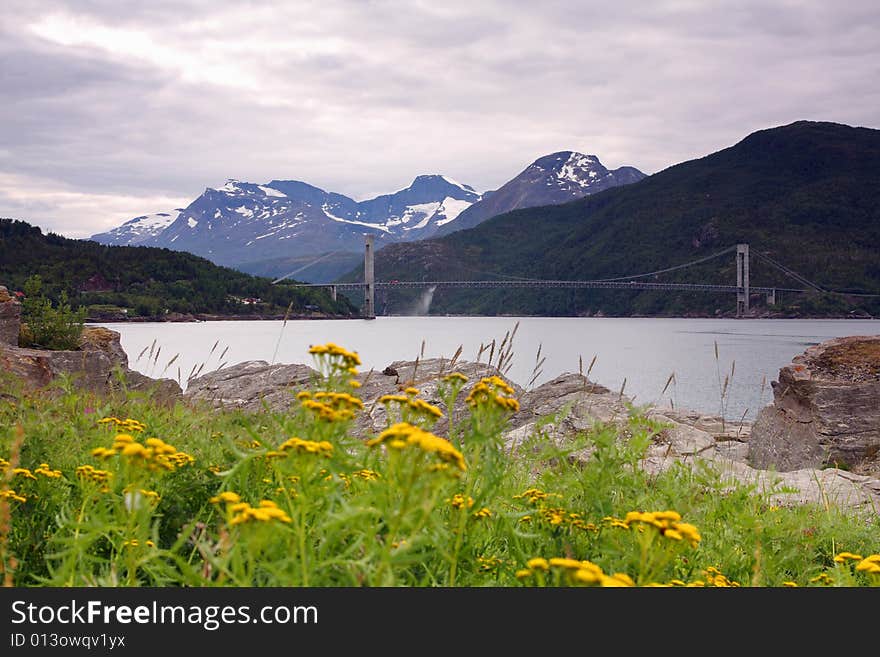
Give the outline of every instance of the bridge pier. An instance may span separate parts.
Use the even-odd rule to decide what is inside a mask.
[[[737,288],[737,296],[736,317],[742,317],[749,313],[749,299],[750,295],[749,282],[749,245],[746,243],[737,244],[736,254],[737,278],[736,286]]]
[[[767,292],[766,300],[767,305],[776,305],[776,289],[774,288]]]
[[[331,298],[335,303],[337,300],[337,286],[331,284],[330,289]]]
[[[363,319],[375,319],[375,315],[374,294],[375,290],[374,269],[374,235],[365,235],[364,277],[364,296]]]

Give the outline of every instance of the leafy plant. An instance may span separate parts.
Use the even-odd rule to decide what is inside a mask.
[[[85,308],[79,307],[75,310],[71,307],[66,292],[61,291],[57,305],[53,306],[52,301],[43,293],[43,282],[38,274],[27,279],[24,286],[25,297],[23,302],[22,315],[23,322],[19,341],[22,346],[54,350],[74,350],[79,348],[86,312]]]

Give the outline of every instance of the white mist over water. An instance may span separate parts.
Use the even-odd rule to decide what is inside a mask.
[[[777,379],[779,369],[809,346],[833,337],[880,334],[880,320],[824,320],[502,317],[379,317],[374,320],[289,320],[285,326],[282,321],[224,321],[185,323],[110,323],[101,325],[121,333],[121,345],[129,357],[130,367],[149,376],[177,379],[179,369],[183,388],[191,371],[203,365],[201,374],[249,360],[261,360],[273,362],[313,364],[307,348],[330,341],[359,352],[363,362],[362,371],[380,371],[395,360],[415,360],[425,342],[424,358],[450,357],[462,346],[461,360],[476,361],[480,345],[501,340],[519,321],[508,378],[527,388],[532,377],[539,345],[545,361],[535,387],[565,372],[577,372],[580,357],[585,372],[595,355],[595,364],[588,378],[617,392],[626,380],[625,393],[638,404],[657,403],[714,415],[720,414],[719,382],[735,368],[726,391],[725,415],[730,420],[751,419],[773,398],[770,382]],[[160,357],[146,358],[154,341]],[[671,373],[675,374],[674,383],[661,395]]]
[[[422,316],[427,315],[431,305],[436,288],[436,286],[432,286],[424,291],[418,301],[417,301],[410,314],[416,316]]]

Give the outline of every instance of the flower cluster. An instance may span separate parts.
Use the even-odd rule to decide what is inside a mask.
[[[392,449],[400,450],[410,447],[414,447],[430,454],[434,454],[443,461],[453,465],[464,472],[467,468],[463,455],[447,440],[408,423],[402,422],[393,425],[374,438],[367,441],[367,446],[374,446],[383,444]]]
[[[225,491],[210,499],[211,504],[225,504],[230,526],[253,522],[267,522],[278,521],[284,523],[293,522],[288,514],[278,507],[276,503],[270,500],[263,500],[255,507],[248,503],[243,501],[237,493],[230,491]]]
[[[516,577],[521,580],[528,580],[536,576],[543,578],[543,574],[552,572],[558,575],[563,584],[574,586],[628,587],[636,586],[634,582],[626,573],[616,573],[612,575],[608,575],[603,572],[602,568],[590,561],[559,557],[548,559],[538,557],[529,560],[524,569],[516,571]]]
[[[457,493],[448,501],[454,509],[459,510],[465,508],[469,508],[473,506],[475,502],[473,498],[469,496],[465,497],[463,494]]]
[[[856,570],[872,575],[880,575],[880,554],[872,554],[860,561],[856,566]]]
[[[527,501],[536,508],[537,518],[547,523],[552,527],[569,527],[583,530],[596,531],[597,527],[592,523],[585,521],[581,514],[570,511],[562,507],[546,505],[546,502],[552,497],[558,498],[563,496],[555,493],[549,493],[533,487],[513,496],[514,499],[522,499]],[[520,518],[520,522],[530,522],[534,519],[532,515],[527,515]]]
[[[442,411],[437,407],[421,399],[414,398],[420,392],[414,388],[406,388],[406,395],[395,395],[389,394],[381,396],[377,402],[386,406],[392,403],[396,403],[426,417],[438,419],[443,417]]]
[[[79,478],[96,483],[105,484],[114,476],[111,472],[97,469],[90,465],[83,465],[76,468],[76,474]]]
[[[512,497],[515,499],[525,499],[530,503],[537,506],[539,503],[544,501],[551,497],[561,497],[561,494],[552,493],[548,493],[534,487],[528,489],[521,493]]]
[[[498,376],[484,377],[479,383],[475,384],[466,398],[466,403],[472,407],[493,405],[507,411],[516,412],[520,409],[519,402],[514,398],[515,391],[505,380]]]
[[[34,470],[34,473],[44,476],[48,478],[62,478],[62,474],[60,470],[55,469],[51,469],[47,463],[41,463],[38,468]]]
[[[331,423],[339,421],[346,421],[354,418],[356,412],[364,408],[363,401],[357,397],[347,393],[343,393],[327,391],[320,391],[313,394],[308,391],[301,391],[296,395],[303,407],[315,414],[321,420]]]
[[[642,512],[634,511],[628,513],[624,520],[613,526],[625,526],[629,528],[642,527],[646,526],[655,528],[662,536],[675,541],[687,540],[695,548],[701,540],[700,533],[694,525],[687,523],[680,522],[681,518],[680,514],[674,511]]]
[[[114,424],[119,429],[126,432],[143,432],[146,428],[145,424],[137,420],[130,418],[121,419],[114,417],[108,417],[98,420],[98,424]]]
[[[130,464],[140,466],[152,471],[170,471],[194,463],[194,458],[190,455],[181,451],[157,438],[147,438],[143,444],[138,442],[129,434],[117,434],[111,448],[100,447],[91,451],[92,455],[105,460],[117,455],[127,460]]]
[[[62,474],[60,470],[51,469],[47,463],[41,463],[37,468],[32,471],[28,468],[18,467],[12,469],[12,477],[16,476],[32,480],[37,480],[37,475],[41,475],[50,478],[62,478]],[[0,474],[7,472],[11,464],[7,460],[0,458]]]
[[[854,570],[872,575],[880,575],[880,554],[873,554],[863,558],[861,555],[848,552],[841,552],[834,557],[835,563],[857,562]]]
[[[372,470],[364,468],[364,469],[359,470],[352,473],[352,476],[359,478],[365,481],[374,481],[380,479],[380,474]]]
[[[137,539],[131,539],[123,542],[123,547],[129,547],[133,548],[138,547],[142,545],[149,548],[155,548],[155,543],[151,540],[147,540],[142,543]]]
[[[0,498],[9,499],[23,503],[27,501],[26,497],[22,495],[17,493],[12,489],[0,489]]]
[[[714,567],[709,567],[704,570],[705,579],[708,586],[719,587],[740,587],[739,583],[728,578],[718,569]]]
[[[327,441],[314,441],[306,440],[296,437],[291,437],[280,445],[278,449],[267,452],[267,457],[284,457],[294,452],[299,453],[321,455],[329,458],[333,452],[333,445]]]
[[[489,572],[497,570],[504,562],[501,558],[493,556],[481,556],[476,558],[479,566],[479,570],[485,572]]]
[[[585,521],[579,513],[571,512],[564,508],[560,507],[541,507],[538,509],[539,517],[550,525],[555,527],[564,526],[590,531],[596,531],[597,527],[595,524]]]
[[[353,352],[331,342],[321,345],[314,345],[309,348],[309,353],[316,357],[316,359],[326,364],[327,373],[344,372],[353,375],[357,374],[357,366],[361,365],[361,360],[357,352]]]

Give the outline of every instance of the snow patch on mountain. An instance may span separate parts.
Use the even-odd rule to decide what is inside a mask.
[[[327,217],[334,221],[354,225],[358,225],[380,230],[390,234],[390,229],[384,225],[374,224],[353,220],[346,219],[335,215],[331,212],[328,204],[322,205],[322,210]]]
[[[175,209],[174,211],[162,212],[146,215],[142,215],[128,220],[121,225],[97,236],[102,238],[97,240],[104,244],[124,246],[139,245],[155,238],[176,220],[182,209]]]
[[[257,186],[266,196],[286,198],[286,194],[283,193],[273,188],[261,185]]]
[[[439,209],[438,214],[442,213],[445,217],[435,222],[435,225],[442,226],[454,221],[462,212],[472,205],[472,203],[455,199],[447,196],[443,201]]]

